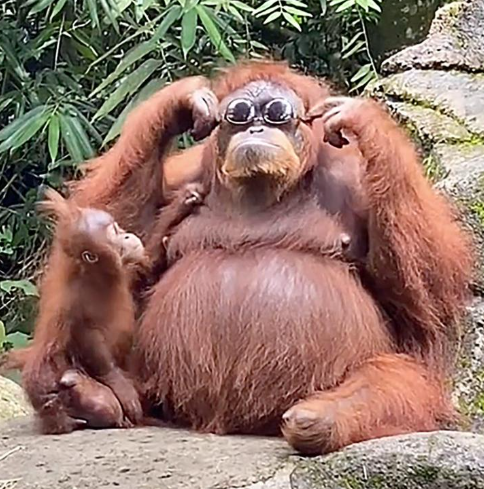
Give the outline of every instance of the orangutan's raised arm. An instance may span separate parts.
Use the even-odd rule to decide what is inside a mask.
[[[162,200],[162,166],[174,137],[190,129],[195,139],[202,139],[210,133],[216,123],[217,103],[216,98],[208,88],[208,81],[202,77],[190,77],[174,83],[163,89],[141,104],[128,116],[119,139],[113,147],[103,155],[88,163],[86,176],[81,180],[72,184],[72,197],[78,205],[104,208],[112,214],[122,227],[141,235],[155,218],[157,208]]]
[[[425,177],[415,149],[403,131],[375,101],[360,99],[334,98],[325,100],[326,111],[323,116],[326,141],[339,148],[348,142],[344,135],[354,135],[366,162],[364,184],[369,201],[369,251],[367,267],[372,284],[377,290],[383,306],[394,319],[397,335],[404,349],[420,346],[428,350],[421,353],[430,360],[433,356],[432,351],[440,347],[440,333],[449,334],[460,314],[467,295],[472,271],[472,259],[468,240],[456,221],[451,208],[444,198],[435,192]]]

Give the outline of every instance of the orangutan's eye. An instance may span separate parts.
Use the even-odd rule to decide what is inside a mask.
[[[254,119],[255,115],[255,109],[253,104],[249,100],[243,99],[234,99],[228,106],[226,111],[225,118],[229,123],[236,125],[246,124],[250,122]]]
[[[272,124],[282,124],[286,123],[294,117],[294,111],[293,107],[290,102],[286,100],[281,98],[282,99],[275,99],[266,104],[264,111],[264,119],[267,123]]]

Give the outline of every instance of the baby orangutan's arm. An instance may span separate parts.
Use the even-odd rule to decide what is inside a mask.
[[[166,246],[169,236],[178,225],[186,218],[193,213],[194,209],[202,204],[206,194],[206,189],[201,183],[192,183],[186,185],[177,192],[174,198],[169,204],[162,208],[158,216],[146,247],[146,251],[151,267],[151,278],[156,279],[159,275],[165,271],[167,265],[166,258]]]

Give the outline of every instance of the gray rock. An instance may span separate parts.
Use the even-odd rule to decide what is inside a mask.
[[[417,138],[420,143],[425,145],[444,142],[453,143],[464,142],[472,140],[472,135],[464,126],[454,119],[433,109],[408,102],[401,102],[388,99],[387,104],[391,110],[399,119],[412,133]]]
[[[30,407],[25,398],[23,390],[19,385],[4,377],[0,376],[0,421],[6,420],[21,416],[24,416],[32,412]]]
[[[464,325],[464,333],[462,343],[460,347],[458,366],[454,380],[453,393],[454,401],[463,416],[461,427],[465,429],[484,434],[484,300],[476,297],[469,308],[469,313]]]
[[[484,437],[468,433],[446,432],[407,435],[371,441],[351,446],[340,452],[324,457],[304,458],[292,453],[283,440],[254,437],[201,435],[180,430],[153,428],[126,430],[85,431],[61,436],[39,436],[34,432],[29,418],[0,425],[0,484],[5,480],[16,482],[15,489],[91,489],[103,487],[165,489],[317,489],[404,489],[484,489]]]
[[[390,76],[373,85],[371,94],[385,103],[394,115],[408,130],[422,152],[424,165],[428,175],[438,188],[444,191],[453,198],[461,212],[462,218],[474,235],[479,264],[476,273],[476,287],[484,292],[484,139],[481,134],[484,127],[484,76],[450,72],[411,70],[406,72]],[[476,86],[482,86],[478,94]]]
[[[441,170],[442,177],[437,186],[443,189],[448,193],[456,197],[465,197],[474,199],[478,197],[482,187],[482,177],[484,174],[484,144],[458,144],[440,143],[433,146],[430,153]]]
[[[467,226],[474,234],[479,264],[476,274],[476,287],[480,293],[484,292],[484,90],[484,74],[458,71],[446,71],[417,69],[421,64],[407,57],[404,72],[394,74],[380,80],[371,87],[371,94],[385,102],[395,116],[407,129],[421,149],[427,173],[437,187],[443,190],[454,199]],[[479,20],[484,10],[484,0],[462,4],[452,4],[454,11],[463,14],[453,25],[456,30],[467,28],[461,23],[468,20],[470,28],[476,28],[475,19]],[[429,39],[438,34],[444,34],[444,20],[451,10],[445,8],[436,18]],[[479,27],[480,35],[484,36],[484,21]],[[484,54],[484,43],[479,47]]]
[[[433,169],[439,178],[436,186],[452,197],[460,212],[462,220],[473,235],[477,261],[475,285],[480,294],[484,294],[484,153],[484,144],[458,144],[440,143],[433,146],[426,163],[433,165]]]
[[[0,425],[0,488],[3,480],[18,481],[14,489],[97,489],[103,487],[117,487],[121,489],[182,489],[251,488],[269,489],[290,488],[289,477],[292,467],[291,452],[283,440],[251,437],[222,437],[192,433],[181,430],[154,428],[123,430],[79,431],[71,434],[56,436],[37,435],[33,430],[32,422],[29,418]]]
[[[437,13],[431,27],[429,35],[422,43],[407,48],[391,57],[382,64],[382,72],[388,74],[415,68],[428,69],[460,69],[464,71],[484,71],[484,4],[484,0],[469,0],[444,5]]]
[[[299,460],[291,476],[291,488],[296,489],[484,489],[484,436],[467,433],[445,432],[415,434],[370,441],[352,446],[338,453],[317,460]]]
[[[376,90],[383,91],[389,98],[399,101],[406,101],[414,104],[433,109],[440,113],[448,115],[463,125],[468,130],[476,135],[484,137],[484,74],[475,74],[456,72],[448,72],[429,70],[412,69],[405,72],[392,75],[381,80]]]
[[[375,24],[371,23],[368,26],[368,31],[372,53],[381,61],[392,54],[403,49],[403,46],[409,46],[414,45],[424,40],[427,35],[437,9],[442,5],[441,0],[386,0],[381,3],[382,10],[379,22]]]

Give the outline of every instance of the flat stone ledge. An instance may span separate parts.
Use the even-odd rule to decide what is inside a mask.
[[[289,482],[291,450],[282,439],[238,436],[234,437],[197,434],[183,430],[155,428],[144,428],[128,430],[81,431],[59,436],[36,434],[31,418],[24,418],[0,424],[0,489],[8,480],[14,489],[94,489],[103,488],[136,489],[192,489],[241,488],[245,487],[271,489],[265,482],[270,481],[278,489],[289,489]]]
[[[466,142],[472,139],[472,134],[462,125],[452,118],[427,107],[423,107],[406,102],[397,102],[386,99],[386,104],[402,123],[415,131],[417,137],[422,141],[432,144],[445,142],[450,143]]]
[[[306,458],[296,455],[282,439],[256,437],[203,435],[183,430],[148,428],[129,430],[84,431],[62,436],[48,436],[35,434],[31,418],[25,418],[0,424],[0,489],[92,489],[96,488],[147,489],[424,489],[484,489],[484,436],[455,432],[441,432],[393,437],[361,443],[325,457]]]
[[[445,176],[436,186],[451,195],[463,198],[471,198],[481,191],[483,185],[484,171],[484,145],[460,145],[436,144],[432,149],[431,154],[445,174]]]

